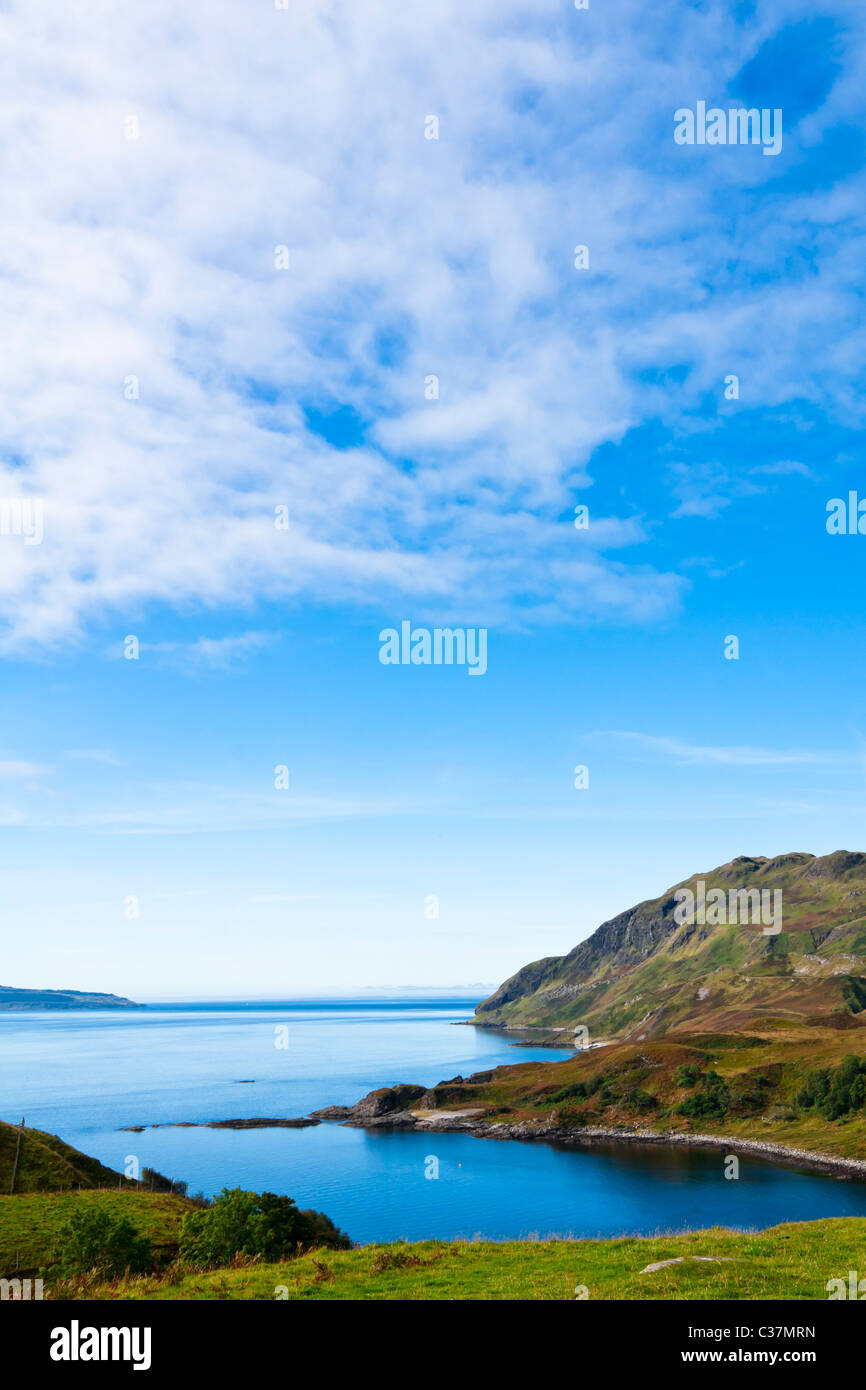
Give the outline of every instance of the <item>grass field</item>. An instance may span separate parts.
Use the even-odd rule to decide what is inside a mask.
[[[89,1205],[107,1206],[114,1214],[129,1217],[139,1229],[151,1237],[156,1252],[173,1256],[183,1215],[191,1204],[181,1198],[164,1194],[83,1190],[81,1192],[25,1194],[0,1197],[0,1277],[14,1273],[16,1268],[24,1274],[34,1274],[51,1260],[58,1232],[73,1212]]]
[[[866,1218],[841,1218],[782,1225],[752,1235],[719,1228],[697,1232],[607,1240],[529,1240],[517,1242],[439,1241],[368,1246],[344,1252],[320,1250],[278,1264],[242,1263],[235,1267],[197,1273],[174,1264],[159,1276],[46,1288],[46,1296],[114,1300],[551,1300],[662,1300],[753,1299],[826,1300],[828,1279],[846,1278],[850,1269],[866,1272]],[[34,1254],[49,1250],[52,1230],[67,1216],[70,1201],[110,1202],[158,1239],[171,1243],[184,1208],[181,1198],[132,1194],[89,1193],[64,1197],[2,1199],[0,1203],[0,1248],[7,1256],[17,1241]],[[686,1261],[649,1274],[640,1273],[646,1265],[683,1256]],[[711,1263],[693,1257],[725,1257],[725,1262]]]

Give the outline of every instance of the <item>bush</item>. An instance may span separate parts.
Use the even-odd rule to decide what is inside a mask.
[[[109,1210],[99,1207],[88,1207],[74,1214],[60,1230],[53,1273],[63,1277],[94,1272],[105,1278],[120,1276],[126,1272],[143,1273],[152,1267],[153,1259],[150,1239],[140,1233],[128,1218],[114,1216]]]
[[[571,1100],[584,1100],[596,1093],[603,1084],[603,1074],[591,1078],[584,1082],[573,1082],[556,1091],[550,1098],[553,1103]]]
[[[688,1097],[676,1107],[677,1113],[691,1118],[702,1119],[723,1119],[727,1113],[730,1102],[730,1093],[723,1079],[713,1070],[700,1078],[701,1083],[692,1096]]]
[[[830,1090],[830,1071],[824,1068],[810,1070],[807,1074],[804,1084],[796,1096],[796,1104],[805,1108],[810,1108],[823,1102]]]
[[[634,1087],[625,1094],[624,1100],[628,1105],[639,1113],[644,1113],[657,1107],[658,1101],[650,1092],[638,1087]]]
[[[179,1252],[182,1259],[203,1267],[220,1266],[231,1262],[236,1255],[260,1256],[269,1261],[276,1261],[298,1252],[299,1248],[322,1246],[337,1249],[351,1248],[351,1242],[324,1213],[310,1210],[299,1210],[291,1197],[269,1193],[259,1194],[237,1188],[223,1190],[209,1209],[187,1213],[183,1221],[179,1243]]]
[[[693,1064],[685,1064],[676,1068],[673,1073],[673,1081],[676,1086],[681,1087],[692,1087],[702,1078],[702,1072],[700,1066]]]
[[[814,1069],[807,1074],[804,1084],[795,1098],[795,1103],[802,1108],[815,1108],[827,1119],[831,1121],[841,1118],[862,1107],[866,1098],[866,1058],[860,1058],[853,1054],[847,1054],[836,1069],[828,1068]]]

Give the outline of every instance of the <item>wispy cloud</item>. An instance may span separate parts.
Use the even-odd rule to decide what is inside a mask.
[[[230,670],[241,664],[245,656],[275,641],[276,634],[260,631],[250,631],[218,638],[200,637],[192,642],[179,642],[169,641],[151,642],[141,641],[139,650],[142,654],[149,653],[166,656],[188,666]],[[116,659],[121,655],[115,646],[110,654]]]
[[[54,770],[50,767],[28,761],[5,759],[0,761],[0,778],[17,779],[28,779],[46,776]]]
[[[818,476],[812,468],[802,462],[786,460],[756,466],[751,470],[753,474],[773,476],[785,476],[798,475],[814,481]]]
[[[803,764],[837,764],[850,762],[850,757],[837,753],[802,750],[781,750],[744,746],[693,745],[678,739],[661,736],[653,736],[633,731],[612,730],[596,735],[598,737],[621,740],[645,752],[670,758],[678,763],[708,766],[777,766]]]

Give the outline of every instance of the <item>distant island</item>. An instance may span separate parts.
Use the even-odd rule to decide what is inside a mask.
[[[99,1009],[137,1009],[146,1007],[127,998],[111,994],[93,993],[70,990],[24,989],[0,986],[0,1011],[32,1009],[44,1010]]]

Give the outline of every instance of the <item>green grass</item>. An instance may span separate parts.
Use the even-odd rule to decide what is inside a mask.
[[[590,1299],[654,1300],[759,1299],[813,1300],[827,1298],[826,1283],[830,1278],[846,1278],[851,1268],[866,1274],[866,1218],[841,1218],[783,1225],[755,1234],[723,1229],[609,1240],[437,1241],[375,1245],[339,1252],[320,1250],[275,1265],[239,1260],[234,1267],[198,1272],[173,1264],[158,1275],[100,1283],[85,1280],[72,1287],[47,1288],[46,1297],[83,1297],[104,1300],[275,1300],[281,1287],[290,1300],[573,1300],[580,1285],[586,1287]],[[31,1275],[50,1262],[60,1227],[81,1204],[107,1206],[116,1214],[130,1217],[139,1230],[149,1235],[162,1259],[173,1259],[182,1216],[191,1204],[177,1196],[131,1192],[86,1191],[0,1197],[0,1276],[13,1276],[17,1251],[20,1275]],[[639,1273],[649,1263],[692,1255],[733,1257],[731,1263],[707,1264],[691,1260],[648,1275]]]
[[[850,1268],[866,1273],[866,1218],[841,1218],[783,1225],[750,1235],[719,1228],[686,1234],[606,1240],[555,1240],[511,1242],[430,1242],[369,1246],[345,1252],[318,1251],[281,1264],[258,1265],[200,1273],[174,1271],[161,1278],[129,1280],[88,1288],[87,1297],[112,1300],[274,1300],[281,1285],[291,1300],[575,1300],[577,1287],[585,1286],[590,1300],[751,1300],[756,1299],[825,1300],[827,1280],[846,1277]],[[682,1255],[729,1256],[732,1263],[710,1264],[687,1261],[647,1275],[639,1272],[648,1264]]]
[[[97,1204],[132,1220],[139,1231],[151,1237],[156,1255],[170,1258],[174,1257],[182,1217],[191,1204],[178,1196],[125,1191],[117,1192],[88,1190],[79,1192],[26,1194],[0,1197],[0,1277],[9,1277],[16,1270],[16,1255],[20,1274],[34,1274],[51,1260],[58,1233],[74,1211]]]
[[[15,1193],[37,1192],[82,1187],[117,1186],[119,1179],[124,1186],[135,1186],[97,1160],[78,1151],[56,1136],[26,1127],[22,1132],[15,1181]],[[19,1136],[19,1128],[0,1120],[0,1193],[9,1194]]]

